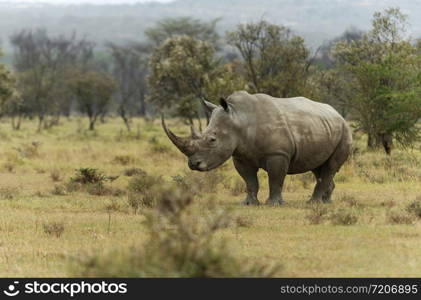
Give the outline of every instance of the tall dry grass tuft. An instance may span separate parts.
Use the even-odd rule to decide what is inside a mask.
[[[330,220],[333,225],[343,225],[347,226],[356,224],[358,220],[358,215],[355,210],[355,209],[347,207],[341,207],[336,209],[331,213],[329,215]]]
[[[48,235],[53,236],[57,238],[61,237],[64,232],[65,228],[64,223],[60,222],[51,222],[47,223],[44,223],[43,226],[43,231]]]
[[[421,218],[421,195],[420,195],[412,202],[407,206],[407,211],[413,214],[418,218]]]
[[[325,204],[321,204],[317,203],[316,204],[312,204],[311,207],[309,214],[308,213],[306,217],[307,219],[311,225],[317,225],[323,223],[324,219],[325,220],[328,213],[328,209],[326,205]]]
[[[412,211],[406,211],[402,209],[397,208],[393,208],[387,212],[387,220],[389,224],[403,224],[410,225],[415,223],[415,219],[416,219],[415,215],[410,212]]]
[[[159,194],[159,191],[164,182],[161,176],[153,176],[149,175],[145,172],[135,176],[130,179],[128,186],[128,204],[133,210],[136,215],[138,210],[142,207],[153,207],[156,203],[156,199]]]

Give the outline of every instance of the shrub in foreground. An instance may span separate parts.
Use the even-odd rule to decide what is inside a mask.
[[[205,210],[195,211],[193,203],[193,195],[178,187],[162,190],[153,209],[148,211],[145,215],[146,219],[145,226],[148,232],[148,237],[143,246],[139,246],[128,249],[120,249],[104,255],[95,255],[76,260],[71,266],[71,275],[87,277],[271,277],[279,270],[279,266],[271,266],[251,263],[239,259],[231,254],[227,241],[216,237],[217,233],[227,227],[231,221],[226,211],[217,210],[214,206],[208,206]]]

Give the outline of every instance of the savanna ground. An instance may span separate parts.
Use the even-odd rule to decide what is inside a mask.
[[[243,206],[239,204],[244,198],[244,187],[230,160],[215,172],[197,173],[189,170],[184,156],[175,149],[166,138],[158,120],[153,121],[135,120],[133,133],[129,134],[124,130],[120,120],[110,118],[93,132],[86,131],[87,120],[82,118],[62,119],[61,125],[38,133],[36,122],[26,121],[21,131],[12,131],[6,119],[0,125],[0,208],[0,277],[54,277],[77,276],[69,266],[76,259],[94,254],[102,255],[116,249],[129,248],[143,243],[146,239],[142,210],[150,208],[138,207],[138,212],[129,200],[127,188],[134,175],[140,169],[154,176],[162,176],[162,185],[189,179],[190,184],[196,184],[199,191],[194,199],[198,219],[206,210],[201,210],[212,200],[218,207],[228,209],[237,221],[218,232],[218,236],[227,240],[232,255],[246,261],[282,265],[275,275],[280,277],[383,276],[421,276],[421,153],[419,146],[411,150],[395,150],[390,158],[381,153],[364,152],[364,136],[356,135],[356,145],[360,150],[346,164],[336,178],[336,189],[333,195],[333,204],[311,205],[306,203],[311,194],[314,183],[311,173],[288,177],[284,189],[285,204],[281,207]],[[78,168],[95,168],[108,176],[119,176],[105,183],[107,189],[99,190],[94,186],[88,189],[69,189],[69,182]],[[266,173],[260,172],[261,188],[258,199],[263,203],[268,194]],[[169,126],[178,134],[188,134],[188,127],[175,120],[169,120]]]

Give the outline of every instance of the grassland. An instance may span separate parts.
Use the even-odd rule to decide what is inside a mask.
[[[87,121],[79,117],[71,120],[63,119],[60,126],[37,133],[35,123],[26,120],[21,131],[12,131],[7,121],[0,122],[0,277],[58,277],[69,276],[69,263],[76,258],[94,254],[100,255],[116,249],[141,245],[146,239],[143,214],[136,213],[128,200],[127,189],[131,176],[129,170],[135,168],[141,169],[152,175],[161,176],[165,184],[174,181],[174,177],[195,178],[200,190],[194,201],[197,206],[197,218],[201,217],[201,207],[212,200],[219,206],[227,209],[241,221],[222,230],[219,235],[229,241],[231,254],[242,259],[268,264],[277,263],[283,265],[276,276],[299,277],[362,276],[421,276],[421,219],[407,208],[415,201],[421,201],[421,149],[396,150],[390,158],[381,153],[364,152],[364,136],[356,136],[359,152],[348,162],[337,176],[332,204],[317,206],[306,204],[314,186],[311,174],[289,176],[284,188],[285,205],[281,207],[248,207],[239,204],[244,197],[242,184],[230,161],[216,171],[204,174],[194,173],[188,169],[185,158],[167,140],[157,121],[151,122],[135,120],[134,132],[128,135],[120,120],[110,118],[93,132],[86,131]],[[97,168],[107,176],[119,176],[114,181],[106,183],[107,190],[100,192],[81,190],[67,190],[65,186],[78,168]],[[267,196],[267,179],[263,171],[260,175],[262,185],[259,198],[263,203]],[[189,129],[173,119],[169,124],[178,133],[187,134]]]

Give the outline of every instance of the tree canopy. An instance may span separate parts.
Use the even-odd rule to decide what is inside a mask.
[[[334,50],[343,71],[349,74],[355,81],[355,96],[350,99],[349,105],[353,109],[359,128],[368,134],[368,147],[374,147],[382,144],[386,152],[390,154],[393,140],[404,146],[412,144],[419,134],[416,124],[421,115],[421,87],[420,83],[421,73],[420,56],[416,54],[416,49],[409,39],[405,34],[407,17],[398,9],[392,8],[384,11],[375,13],[372,22],[372,29],[359,40],[346,41],[338,42]]]

